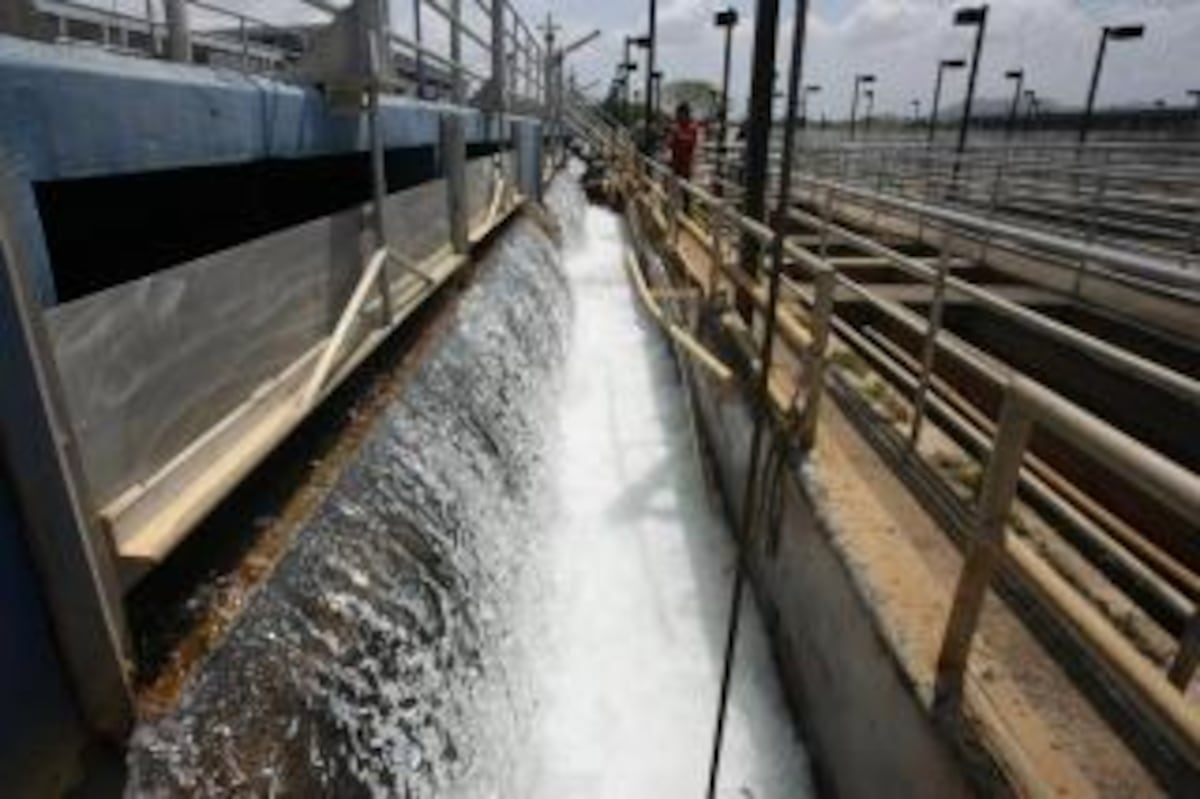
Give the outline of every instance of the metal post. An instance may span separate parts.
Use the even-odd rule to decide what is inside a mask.
[[[370,84],[368,90],[368,117],[370,144],[372,201],[372,225],[376,249],[386,248],[389,244],[386,228],[385,206],[387,187],[385,148],[385,135],[381,104],[382,82],[385,70],[389,39],[386,26],[387,0],[374,0],[369,4],[371,12],[367,21],[368,28],[365,32],[370,66]],[[389,323],[392,317],[386,262],[379,274],[378,286],[383,310],[383,323]]]
[[[44,246],[29,228],[37,223],[31,199],[17,196],[28,183],[7,163],[0,159],[0,361],[4,366],[4,388],[0,392],[0,477],[10,485],[29,548],[40,573],[44,595],[58,645],[83,720],[91,730],[116,742],[124,737],[134,717],[127,667],[130,649],[110,539],[95,524],[98,516],[91,504],[44,323],[34,276],[48,266]]]
[[[505,27],[504,20],[505,0],[491,0],[491,84],[494,92],[492,110],[503,115],[506,109],[505,83]]]
[[[798,434],[799,445],[805,450],[811,450],[814,444],[824,390],[824,379],[827,363],[827,352],[834,307],[834,291],[836,284],[836,273],[830,269],[814,275],[814,299],[812,340],[807,353],[807,367],[805,404]]]
[[[1015,80],[1015,88],[1009,114],[1006,125],[1006,138],[1010,138],[1015,130],[1017,116],[1020,99],[1022,95],[1024,74],[1023,70],[1012,70],[1005,74],[1010,79]]]
[[[178,62],[189,63],[192,59],[192,52],[186,0],[164,0],[168,35],[168,53],[170,60]]]
[[[850,119],[850,126],[849,137],[852,141],[855,138],[857,111],[860,83],[860,76],[856,76],[854,83]]]
[[[767,176],[776,39],[779,11],[779,0],[758,0],[756,10],[750,104],[744,154],[744,186],[743,209],[746,216],[760,222],[765,218]],[[759,245],[750,236],[742,236],[740,267],[750,279],[754,279],[758,271]],[[750,298],[739,290],[737,306],[743,318],[748,321],[752,318],[754,306]]]
[[[425,95],[425,63],[423,50],[422,19],[422,10],[423,0],[413,0],[413,10],[414,40],[416,47],[414,51],[416,76],[416,96],[423,99]]]
[[[952,178],[952,185],[956,185],[962,156],[965,150],[979,67],[980,58],[987,24],[988,7],[985,3],[977,8],[960,10],[956,16],[956,24],[974,24],[976,28],[976,35],[968,80],[968,85],[959,132]]]
[[[1095,103],[1102,66],[1107,44],[1109,28],[1105,27],[1102,31],[1091,78],[1084,112],[1080,125],[1078,140],[1081,145],[1086,142]]]
[[[1200,664],[1200,611],[1193,613],[1189,618],[1180,637],[1177,651],[1169,667],[1168,674],[1168,680],[1181,691],[1186,691],[1197,668]]]
[[[716,797],[724,730],[737,638],[746,571],[745,552],[749,548],[758,513],[753,501],[755,496],[763,445],[770,413],[770,375],[773,358],[779,297],[784,267],[784,219],[791,202],[791,184],[798,96],[802,70],[808,0],[796,0],[792,48],[777,207],[765,323],[754,402],[754,426],[741,509],[741,524],[737,543],[738,550],[724,653],[723,670],[711,758],[707,793],[708,799]],[[767,86],[768,113],[770,106],[770,82]]]
[[[241,61],[243,71],[250,71],[249,39],[246,17],[239,17],[239,35],[242,51],[242,57]]]
[[[961,59],[940,60],[937,69],[929,123],[928,143],[930,147],[934,142],[944,71],[949,68],[960,68],[966,64]]]
[[[465,99],[464,75],[462,63],[462,31],[461,26],[462,0],[450,0],[450,57],[452,62],[453,98],[456,104],[462,104]]]
[[[932,382],[937,340],[942,325],[945,293],[951,255],[951,236],[949,228],[945,228],[943,235],[930,307],[928,312],[926,333],[922,343],[921,360],[921,369],[918,386],[913,403],[913,418],[909,433],[908,448],[915,453],[919,445],[919,440],[926,412],[928,393]]]
[[[729,100],[728,94],[730,77],[732,36],[738,20],[737,10],[730,8],[717,14],[714,22],[725,29],[724,51],[722,73],[721,103],[719,111],[718,142],[714,192],[720,197],[723,193],[724,189],[721,182],[724,177],[724,169],[728,132],[727,128]]]
[[[977,629],[988,587],[1004,555],[1006,528],[1012,503],[1016,495],[1021,463],[1032,427],[1032,420],[1014,386],[1007,387],[985,480],[978,503],[976,530],[958,581],[949,619],[944,634],[937,664],[934,695],[934,709],[946,719],[956,714],[961,706],[966,664],[973,638]]]
[[[657,12],[657,0],[649,0],[649,15],[647,56],[644,107],[644,124],[643,151],[650,156],[654,142],[653,129],[653,84],[655,68]]]
[[[447,184],[448,210],[450,225],[451,242],[454,252],[460,254],[467,253],[469,246],[468,217],[466,176],[466,142],[463,118],[456,114],[445,114],[441,116],[440,143],[444,159]]]

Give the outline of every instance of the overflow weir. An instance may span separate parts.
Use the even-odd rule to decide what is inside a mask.
[[[383,0],[293,0],[312,23],[278,25],[195,0],[167,0],[165,22],[58,0],[20,0],[0,10],[0,771],[8,794],[696,797],[730,797],[1194,794],[1200,787],[1200,552],[1196,431],[1200,401],[1194,199],[1137,183],[1151,163],[1194,189],[1197,161],[1185,147],[979,148],[952,159],[936,148],[813,147],[798,165],[767,150],[768,188],[783,198],[770,226],[740,213],[737,148],[722,144],[694,181],[677,178],[565,79],[564,58],[592,37],[563,46],[550,19],[539,37],[509,2],[419,3],[412,35],[395,27]],[[421,37],[420,8],[448,23],[444,49]]]

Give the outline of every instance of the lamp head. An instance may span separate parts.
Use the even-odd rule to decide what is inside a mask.
[[[1144,33],[1144,25],[1140,24],[1139,24],[1112,27],[1105,27],[1104,32],[1107,37],[1112,40],[1120,40],[1137,39],[1142,37]]]
[[[963,8],[956,10],[954,18],[954,23],[956,26],[981,25],[985,22],[987,14],[987,5],[981,5],[983,6]]]
[[[714,24],[718,27],[732,28],[736,26],[739,20],[737,11],[731,7],[725,10],[717,12],[714,16]]]

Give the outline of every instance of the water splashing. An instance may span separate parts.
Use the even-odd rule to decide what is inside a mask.
[[[494,749],[520,737],[529,691],[522,683],[520,641],[505,610],[517,601],[538,521],[544,435],[541,418],[553,400],[571,313],[555,247],[539,227],[524,219],[499,242],[458,309],[456,323],[424,363],[402,398],[379,419],[362,450],[224,642],[204,665],[172,714],[137,729],[130,746],[130,791],[139,794],[351,794],[432,796],[453,785],[458,795],[504,795],[517,778],[512,758]]]

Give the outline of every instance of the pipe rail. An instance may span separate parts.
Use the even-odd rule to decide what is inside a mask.
[[[1172,595],[1191,615],[1170,668],[1162,671],[1141,654],[1127,638],[1067,580],[1016,537],[1005,534],[1017,499],[1017,487],[1035,472],[1027,445],[1033,428],[1048,429],[1086,457],[1120,473],[1151,498],[1186,519],[1200,519],[1200,477],[1018,371],[1002,365],[938,325],[867,289],[825,258],[827,244],[838,237],[876,250],[922,278],[966,295],[1193,402],[1200,398],[1200,387],[1191,379],[1066,326],[1054,327],[1049,319],[947,275],[944,262],[937,269],[884,248],[830,221],[828,199],[838,192],[924,212],[927,208],[858,188],[810,178],[808,182],[825,191],[827,202],[819,215],[802,214],[820,233],[819,253],[786,238],[780,243],[788,257],[812,283],[810,287],[789,278],[788,319],[800,320],[798,332],[781,323],[782,340],[802,362],[825,364],[824,341],[835,320],[831,301],[821,301],[821,281],[847,288],[922,334],[927,350],[920,367],[921,395],[933,394],[932,354],[953,349],[966,366],[1002,387],[1005,398],[999,424],[991,434],[984,489],[976,499],[974,540],[966,556],[938,661],[936,703],[938,710],[957,714],[969,653],[976,634],[982,600],[1002,565],[1015,570],[1056,615],[1067,622],[1145,717],[1153,719],[1193,768],[1200,767],[1200,721],[1181,696],[1200,661],[1200,618],[1195,605]],[[627,199],[645,207],[662,221],[669,245],[680,228],[691,229],[709,250],[717,276],[746,294],[758,312],[762,313],[761,275],[744,273],[728,263],[727,228],[766,244],[782,235],[738,212],[727,198],[715,196],[693,182],[676,178],[665,166],[636,151],[630,138],[576,102],[569,115],[572,124],[615,166],[612,179]],[[1155,268],[1151,258],[980,221],[937,207],[929,214],[947,229],[964,222],[984,232],[1005,233],[1067,256],[1092,258],[1135,268]],[[1142,558],[1142,550],[1120,546],[1120,553],[1147,575],[1159,575],[1160,560]],[[711,277],[699,285],[701,297],[710,304],[722,296],[721,286]],[[691,197],[691,207],[686,212],[676,198],[681,194]],[[809,384],[809,391],[820,395],[820,385]],[[1170,575],[1162,575],[1162,585],[1171,585]]]

